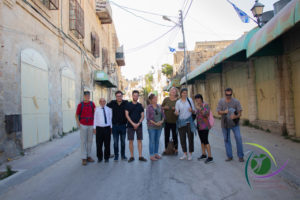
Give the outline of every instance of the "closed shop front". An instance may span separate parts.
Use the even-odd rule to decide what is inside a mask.
[[[221,83],[220,74],[210,74],[207,79],[208,85],[209,92],[208,90],[209,98],[209,103],[211,107],[212,113],[213,111],[214,116],[218,116],[218,114],[216,110],[219,100],[222,98],[221,95]]]
[[[258,118],[259,120],[278,121],[278,101],[277,97],[279,92],[277,88],[277,68],[276,59],[273,57],[261,57],[263,58],[258,58],[254,61],[256,76],[256,88],[257,98]]]
[[[23,148],[25,149],[36,145],[42,142],[48,141],[50,137],[49,130],[49,111],[48,88],[48,67],[43,57],[39,53],[32,49],[27,49],[22,51],[21,56],[21,85],[22,117],[22,134]]]
[[[75,77],[72,71],[68,68],[64,68],[62,72],[62,102],[63,128],[63,132],[68,132],[72,130],[72,129],[76,127],[75,114]]]
[[[229,87],[233,89],[233,97],[239,100],[241,104],[243,110],[242,115],[242,119],[248,119],[248,101],[249,97],[248,82],[248,70],[246,64],[243,64],[236,67],[225,72],[226,83],[225,88]]]
[[[300,59],[299,54],[300,56],[300,50],[298,49],[291,54],[292,70],[293,89],[294,99],[294,104],[295,120],[296,136],[299,137],[300,137]]]

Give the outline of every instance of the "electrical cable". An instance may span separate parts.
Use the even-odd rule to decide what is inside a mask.
[[[130,49],[126,50],[126,53],[132,53],[140,50],[154,43],[165,36],[166,35],[178,26],[174,26],[166,32],[159,36],[153,40],[150,41],[146,43]]]
[[[185,15],[183,20],[185,20],[185,18],[186,18],[189,11],[193,2],[193,0],[191,0],[191,1]]]
[[[111,1],[112,4],[129,13],[135,16],[136,17],[148,22],[161,26],[168,27],[172,27],[172,26],[159,23],[156,22],[145,18],[134,13],[129,10],[126,9],[126,8],[119,5]]]
[[[166,16],[172,18],[177,18],[176,16],[172,16],[164,15],[158,13],[148,12],[150,11],[141,10],[137,9],[124,6],[123,6],[112,1],[109,1],[109,2],[122,7],[129,10],[133,10],[134,11],[143,13],[157,16],[162,16],[160,17]]]

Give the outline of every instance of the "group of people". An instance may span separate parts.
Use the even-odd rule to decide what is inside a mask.
[[[139,91],[135,90],[132,93],[132,101],[123,100],[123,93],[118,90],[115,94],[116,99],[106,103],[105,98],[100,98],[98,108],[90,99],[90,92],[84,91],[84,100],[77,105],[76,118],[77,124],[80,129],[82,165],[87,165],[88,162],[95,162],[91,155],[93,139],[93,134],[96,134],[96,145],[98,162],[108,162],[111,155],[110,151],[111,135],[113,136],[114,161],[119,161],[119,141],[121,141],[121,159],[130,162],[135,161],[133,143],[136,134],[138,151],[139,155],[138,160],[144,162],[148,161],[142,154],[143,127],[144,111],[142,104],[138,102],[139,96]],[[147,104],[146,113],[147,127],[149,138],[149,152],[151,161],[156,161],[162,158],[159,152],[159,143],[162,130],[164,128],[164,140],[165,150],[162,155],[168,155],[167,150],[172,142],[172,149],[177,156],[178,152],[178,133],[183,154],[179,160],[193,160],[192,154],[194,151],[194,135],[198,133],[201,143],[202,154],[197,160],[205,160],[205,164],[213,161],[210,144],[208,139],[210,130],[213,126],[214,122],[210,106],[204,101],[202,95],[198,94],[194,96],[195,104],[192,98],[188,97],[188,91],[185,87],[178,92],[178,88],[172,87],[169,93],[169,97],[166,97],[161,105],[159,105],[157,96],[152,92],[148,97],[149,106]],[[225,98],[221,99],[217,107],[218,114],[221,115],[221,124],[227,157],[226,161],[233,160],[230,132],[232,130],[234,134],[237,146],[237,152],[240,162],[244,161],[242,141],[239,126],[239,120],[241,116],[242,110],[241,106],[238,100],[232,97],[233,90],[229,88],[225,90]],[[129,141],[130,158],[128,159],[125,154],[125,144],[126,134]]]

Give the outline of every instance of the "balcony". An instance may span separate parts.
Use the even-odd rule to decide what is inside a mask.
[[[112,22],[112,12],[109,2],[104,0],[96,0],[96,14],[99,18],[102,24],[111,24]]]
[[[120,66],[124,66],[125,64],[125,60],[124,55],[123,46],[122,46],[118,48],[116,54],[116,61],[119,67]]]

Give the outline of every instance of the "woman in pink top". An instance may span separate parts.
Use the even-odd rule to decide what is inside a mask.
[[[211,150],[210,145],[208,141],[209,130],[211,129],[210,123],[209,122],[210,108],[208,104],[204,103],[203,98],[201,94],[197,94],[195,97],[196,105],[196,110],[197,128],[199,136],[201,142],[202,154],[198,159],[199,160],[205,159],[206,157],[205,163],[208,163],[213,161],[213,159],[211,155]],[[207,151],[208,156],[207,158],[206,152]]]

